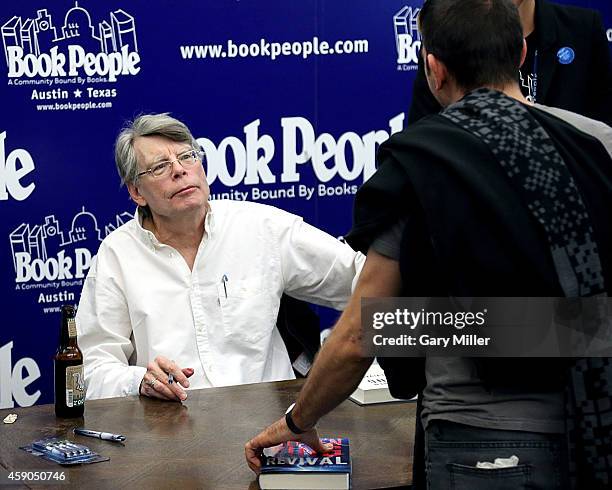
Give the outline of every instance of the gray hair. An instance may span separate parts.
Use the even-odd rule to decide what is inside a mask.
[[[117,137],[115,144],[115,161],[119,175],[123,184],[136,182],[139,169],[134,148],[134,141],[136,137],[151,136],[163,136],[173,141],[190,144],[194,149],[200,149],[199,145],[185,124],[166,113],[140,115],[132,121],[128,121]]]

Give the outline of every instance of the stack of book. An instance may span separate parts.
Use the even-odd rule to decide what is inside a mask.
[[[350,488],[351,463],[348,438],[321,438],[324,443],[332,442],[333,448],[329,453],[317,454],[308,446],[302,443],[291,441],[275,447],[265,449],[259,479],[259,485],[262,490],[281,489],[299,489],[303,490],[326,489],[333,490]]]

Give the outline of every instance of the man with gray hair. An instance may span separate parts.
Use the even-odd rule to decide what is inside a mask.
[[[109,234],[101,244],[84,285],[77,316],[79,342],[84,355],[88,399],[141,394],[167,400],[186,400],[185,388],[200,388],[289,379],[294,377],[287,350],[275,324],[283,292],[295,298],[339,309],[344,307],[350,295],[352,282],[364,262],[364,256],[327,234],[307,224],[299,217],[273,207],[249,202],[209,201],[209,189],[204,168],[205,155],[185,124],[166,114],[139,116],[119,134],[114,148],[118,172],[138,208],[134,219]]]

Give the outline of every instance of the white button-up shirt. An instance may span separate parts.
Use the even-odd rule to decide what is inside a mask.
[[[152,233],[144,229],[138,216],[108,235],[101,244],[85,282],[77,314],[78,341],[84,357],[88,399],[137,394],[148,363],[161,355],[173,360],[182,368],[195,368],[189,383],[192,389],[288,379],[295,377],[287,352],[276,326],[280,297],[285,292],[294,297],[339,309],[344,307],[351,293],[352,283],[366,258],[329,235],[307,224],[299,217],[273,207],[248,202],[212,201],[205,222],[205,230],[192,271],[175,249],[158,241]]]

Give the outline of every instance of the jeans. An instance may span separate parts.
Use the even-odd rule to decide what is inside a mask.
[[[430,422],[425,434],[426,453],[425,458],[427,490],[516,490],[520,489],[565,490],[569,488],[567,472],[567,463],[565,435],[503,430],[487,429],[439,420],[435,420]],[[518,466],[495,469],[486,469],[476,468],[476,462],[492,462],[497,458],[508,458],[513,455],[519,457]]]

